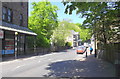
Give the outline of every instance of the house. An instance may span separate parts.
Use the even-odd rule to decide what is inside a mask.
[[[27,45],[26,43],[27,39],[25,39],[29,36],[36,36],[37,34],[28,29],[28,2],[0,2],[0,51],[3,56],[8,55],[13,55],[17,56],[19,54],[25,54]]]
[[[74,32],[76,31],[72,30],[69,32],[71,33],[70,36],[67,37],[66,42],[71,42],[72,43],[72,47],[75,47],[80,46],[81,42],[79,32]]]

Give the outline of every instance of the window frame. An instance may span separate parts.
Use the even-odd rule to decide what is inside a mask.
[[[8,8],[4,6],[2,8],[2,20],[9,23],[12,23],[13,15],[12,9]],[[4,12],[5,9],[6,12]],[[10,12],[10,13],[9,14],[9,12]],[[4,19],[4,17],[5,17],[5,18]]]
[[[7,21],[7,7],[4,7],[3,5],[2,10],[2,19],[3,21]],[[6,12],[3,11],[6,10]],[[3,19],[3,17],[4,17],[4,18]]]
[[[10,22],[12,22],[12,17],[13,19],[12,13],[12,9],[8,8],[7,11],[8,12],[7,17],[7,21]],[[10,14],[9,16],[9,12],[10,10]],[[10,21],[9,20],[10,17]]]

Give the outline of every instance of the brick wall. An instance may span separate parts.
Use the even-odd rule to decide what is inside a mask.
[[[1,9],[2,5],[2,2],[0,0],[0,22],[2,19],[2,7]]]
[[[2,6],[12,9],[13,13],[13,18],[12,23],[18,25],[20,25],[20,14],[24,15],[23,16],[23,22],[22,26],[26,26],[27,28],[28,24],[28,2],[22,2],[22,5],[21,2],[4,2],[2,3],[3,5]]]

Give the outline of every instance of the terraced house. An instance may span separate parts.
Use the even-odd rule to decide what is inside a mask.
[[[28,29],[28,2],[2,2],[1,0],[0,5],[0,53],[4,56],[11,55],[16,56],[21,54],[25,54],[26,52],[27,46],[26,42],[27,40],[26,38],[30,36],[36,36],[37,34]]]

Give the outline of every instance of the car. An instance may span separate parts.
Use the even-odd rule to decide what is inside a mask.
[[[78,47],[76,50],[76,53],[79,54],[83,54],[85,50],[85,47],[84,46],[80,46],[82,47]]]

